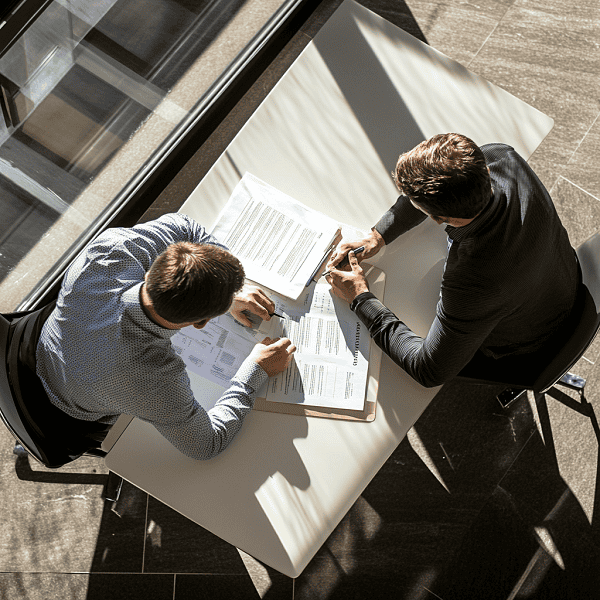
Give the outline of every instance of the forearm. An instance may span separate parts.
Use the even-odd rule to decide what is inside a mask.
[[[373,228],[382,236],[385,244],[389,244],[402,234],[408,231],[421,223],[427,218],[425,214],[419,210],[415,208],[406,196],[400,196],[396,202],[381,218]]]
[[[443,344],[441,329],[434,324],[427,337],[423,338],[416,334],[390,310],[386,307],[370,292],[356,298],[351,307],[360,319],[367,327],[372,338],[387,355],[416,381],[425,387],[433,387],[441,385],[457,374],[470,358],[468,345],[461,346],[459,341],[457,348],[453,343]]]
[[[169,442],[185,455],[196,460],[206,460],[215,457],[228,446],[241,428],[244,420],[253,407],[256,392],[268,378],[264,370],[253,361],[246,359],[228,388],[213,407],[207,413],[194,399],[188,385],[188,401],[182,404],[178,412],[174,410],[178,407],[175,403],[168,422],[157,422],[151,418],[146,417]]]
[[[247,359],[241,366],[226,392],[221,397],[215,406],[208,411],[213,433],[209,458],[218,454],[226,448],[241,428],[245,418],[253,408],[257,392],[268,379],[266,372],[252,360]]]

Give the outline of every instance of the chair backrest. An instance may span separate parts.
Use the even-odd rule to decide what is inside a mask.
[[[582,274],[582,285],[579,294],[579,318],[574,326],[569,338],[552,360],[548,364],[537,379],[533,387],[535,391],[541,392],[545,391],[557,382],[565,373],[569,371],[582,356],[594,339],[600,327],[600,233],[597,233],[581,245],[577,250],[577,254]]]
[[[48,459],[45,452],[40,446],[35,432],[26,418],[18,409],[16,400],[9,382],[7,367],[8,340],[9,338],[9,321],[0,314],[0,418],[15,438],[31,455],[44,464],[47,464]]]

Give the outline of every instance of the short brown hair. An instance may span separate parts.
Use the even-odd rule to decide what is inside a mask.
[[[244,281],[244,269],[239,260],[227,251],[215,245],[186,242],[179,242],[170,245],[156,258],[148,272],[145,285],[154,309],[162,318],[176,324],[202,321],[225,313],[229,308],[236,293],[242,288]]]
[[[473,218],[486,206],[491,194],[491,183],[483,152],[472,140],[460,134],[448,133],[433,136],[399,157],[393,176],[396,185],[401,193],[407,196],[431,215],[455,218]]]

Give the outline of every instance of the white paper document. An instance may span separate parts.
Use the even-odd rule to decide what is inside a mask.
[[[277,292],[294,299],[298,298],[317,268],[322,265],[332,246],[340,225],[329,217],[304,205],[247,172],[236,187],[213,228],[211,233],[222,243],[242,262],[248,278]]]
[[[282,315],[260,323],[258,327],[252,329],[244,327],[227,314],[209,322],[204,329],[186,328],[173,335],[172,344],[186,364],[187,368],[226,388],[242,362],[257,342],[267,337],[289,337],[297,348],[290,365],[284,372],[269,379],[266,386],[256,394],[271,401],[345,409],[362,410],[364,406],[370,343],[370,336],[365,326],[356,317],[345,303],[332,295],[328,284],[323,282],[306,289],[298,300],[294,301],[265,289],[276,305],[275,312]]]

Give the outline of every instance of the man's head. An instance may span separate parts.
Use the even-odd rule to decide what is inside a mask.
[[[457,219],[471,219],[478,215],[490,200],[491,192],[491,183],[484,156],[480,148],[470,139],[460,134],[450,133],[435,135],[399,157],[393,176],[399,191],[406,196],[417,206],[440,223],[443,217]]]
[[[188,242],[179,242],[170,245],[156,258],[146,276],[145,288],[155,312],[163,319],[173,324],[195,323],[208,320],[224,313],[228,310],[236,293],[242,288],[244,281],[244,270],[239,260],[227,251],[213,245]]]

